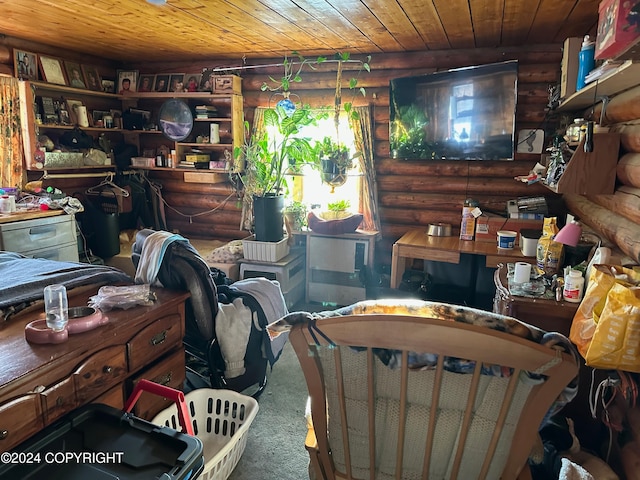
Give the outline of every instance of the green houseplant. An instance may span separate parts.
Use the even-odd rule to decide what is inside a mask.
[[[296,231],[300,231],[304,227],[306,223],[307,211],[307,207],[304,203],[297,201],[291,201],[286,205],[284,209],[285,221],[290,226],[291,230]]]
[[[275,130],[276,134],[269,136],[266,132],[259,136],[250,132],[248,122],[245,122],[245,142],[234,149],[234,158],[242,158],[245,162],[245,169],[240,178],[244,189],[245,204],[249,198],[252,205],[256,240],[275,242],[280,241],[283,236],[282,228],[283,222],[282,212],[284,205],[284,195],[287,190],[285,174],[289,168],[296,170],[304,163],[313,162],[317,155],[315,146],[306,138],[297,136],[303,126],[310,125],[316,121],[309,105],[300,105],[289,115],[285,108],[279,105],[274,108],[266,109],[264,113],[265,128]]]

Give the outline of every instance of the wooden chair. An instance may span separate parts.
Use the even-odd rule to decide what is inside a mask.
[[[480,326],[417,316],[373,313],[317,319],[311,325],[299,324],[292,327],[289,338],[303,369],[310,395],[312,421],[305,444],[310,456],[310,477],[321,479],[498,479],[530,478],[527,460],[538,437],[538,427],[556,398],[578,373],[576,356],[515,335]],[[420,371],[410,367],[412,352],[431,352],[433,365]],[[469,373],[457,373],[448,366],[452,358],[468,359]],[[391,351],[396,351],[401,365],[394,369],[382,362]],[[504,376],[482,374],[482,367],[497,366]],[[488,317],[504,317],[486,312]]]

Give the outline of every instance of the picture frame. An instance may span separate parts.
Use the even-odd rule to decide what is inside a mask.
[[[91,90],[98,91],[103,91],[102,80],[100,75],[96,66],[84,65],[83,63],[82,69],[86,83],[87,88]]]
[[[184,85],[184,81],[185,73],[170,73],[169,88],[169,92],[184,92],[185,90]]]
[[[109,116],[110,112],[109,111],[99,110],[96,109],[91,112],[91,117],[90,121],[93,122],[90,124],[94,127],[104,128],[103,120],[104,116]]]
[[[107,79],[103,78],[101,81],[102,91],[106,93],[115,93],[115,81],[112,79]]]
[[[201,75],[200,85],[198,91],[207,92],[213,92],[213,80],[212,78],[215,74],[215,70],[212,68],[204,68]]]
[[[59,117],[60,125],[72,125],[69,111],[65,109],[60,109],[59,112]]]
[[[67,83],[62,64],[62,59],[40,55],[39,58],[40,72],[44,81],[50,83],[67,86]]]
[[[188,73],[190,74],[185,74],[185,78],[184,87],[187,92],[197,92],[199,88],[202,74],[196,73]]]
[[[81,119],[78,115],[86,115],[86,110],[80,110],[77,108],[84,105],[81,100],[71,99],[65,99],[66,109],[69,113],[70,119],[73,125],[77,125],[84,124],[80,120],[85,120],[85,118]],[[86,118],[85,124],[88,124],[88,118]]]
[[[118,70],[117,75],[117,88],[116,90],[119,95],[126,95],[137,92],[138,70]]]
[[[13,49],[14,67],[14,73],[16,77],[22,80],[27,80],[36,81],[39,79],[38,70],[38,55],[35,53],[25,51],[17,49]]]
[[[140,93],[152,92],[154,87],[155,78],[155,74],[145,74],[140,76],[138,83],[138,87],[137,91]]]
[[[86,89],[87,88],[80,64],[74,62],[68,61],[64,61],[64,65],[67,76],[69,86],[76,88]]]
[[[156,92],[167,92],[169,87],[169,81],[170,75],[168,74],[158,74],[157,76],[156,74],[153,90]]]
[[[122,121],[122,110],[112,109],[110,109],[110,115],[112,116],[115,129],[116,128],[123,128]]]

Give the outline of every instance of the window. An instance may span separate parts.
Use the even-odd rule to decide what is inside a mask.
[[[327,209],[327,204],[341,200],[346,200],[350,202],[352,212],[358,212],[362,209],[360,204],[361,192],[361,177],[360,162],[356,160],[354,168],[348,172],[346,184],[334,188],[322,182],[320,173],[307,165],[303,171],[303,175],[288,176],[287,180],[289,188],[288,201],[297,200],[311,207],[318,208],[322,211]],[[311,138],[313,142],[320,141],[326,136],[336,137],[333,117],[325,119],[321,119],[316,126],[305,127],[301,132],[301,136]],[[343,113],[340,124],[339,137],[340,142],[349,147],[351,153],[355,154],[353,133],[349,127],[347,115]]]

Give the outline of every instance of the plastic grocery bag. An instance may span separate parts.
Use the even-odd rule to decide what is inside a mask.
[[[640,287],[619,283],[615,283],[608,292],[606,301],[585,358],[586,364],[592,367],[610,369],[616,369],[634,372],[640,372]]]
[[[603,319],[603,312],[607,315],[615,311],[615,302],[604,312],[611,289],[616,285],[620,285],[624,289],[635,288],[640,282],[640,271],[620,266],[606,265],[594,265],[590,273],[588,284],[584,297],[577,310],[573,320],[570,332],[570,339],[577,347],[582,356],[586,359],[590,348],[595,339],[596,331],[599,324]],[[612,320],[614,320],[613,326],[605,318],[605,325],[600,328],[597,341],[599,346],[592,353],[592,360],[595,361],[596,351],[600,348],[603,341],[602,336],[606,334],[608,328],[614,328],[613,334],[617,337],[619,333],[625,339],[625,334],[616,328],[620,327],[615,322],[616,313],[613,313]],[[620,294],[619,289],[615,289],[612,297],[617,304]],[[606,348],[614,347],[620,343],[616,341]],[[635,301],[635,305],[640,307],[640,301]],[[603,368],[617,368],[612,365]],[[633,307],[630,303],[629,308]],[[636,321],[640,321],[639,317]]]

